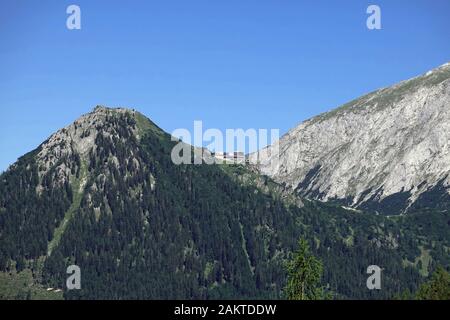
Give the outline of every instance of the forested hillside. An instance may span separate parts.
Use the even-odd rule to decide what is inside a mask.
[[[304,199],[288,199],[279,191],[276,183],[242,165],[174,165],[169,155],[175,142],[150,121],[136,112],[101,108],[95,110],[85,123],[77,122],[67,132],[76,132],[78,138],[68,141],[53,137],[51,149],[46,143],[22,158],[0,177],[0,268],[3,274],[31,270],[37,282],[49,287],[63,289],[66,299],[281,298],[286,279],[285,260],[301,236],[308,239],[313,251],[324,263],[324,284],[334,298],[389,298],[406,289],[413,291],[438,264],[449,267],[450,215],[448,210],[427,212],[419,211],[403,216],[385,217]],[[369,291],[366,286],[366,268],[373,263],[383,268],[383,290]],[[82,273],[82,290],[65,291],[66,267],[72,264],[79,265]]]

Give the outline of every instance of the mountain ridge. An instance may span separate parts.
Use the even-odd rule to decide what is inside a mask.
[[[66,299],[153,299],[282,298],[285,279],[284,265],[300,237],[307,239],[314,254],[323,259],[325,271],[323,283],[336,299],[363,298],[386,299],[403,290],[415,290],[425,276],[439,264],[449,266],[450,239],[448,231],[449,211],[424,210],[403,216],[386,217],[372,214],[363,210],[345,209],[345,204],[325,203],[304,197],[301,193],[288,193],[288,184],[275,181],[259,172],[254,166],[228,164],[200,165],[175,165],[171,159],[171,150],[177,142],[138,111],[123,108],[115,109],[98,106],[94,110],[52,135],[36,149],[25,155],[0,176],[0,271],[14,276],[0,279],[17,278],[16,274],[32,271],[33,281],[42,286],[61,288]],[[385,291],[368,291],[365,285],[367,265],[382,265]],[[73,264],[80,266],[83,275],[81,291],[65,291],[66,267]],[[314,180],[314,171],[307,179]]]
[[[251,161],[259,166],[261,172],[270,176],[280,183],[285,183],[300,194],[323,201],[332,201],[336,200],[353,207],[370,207],[387,214],[398,214],[404,212],[430,189],[437,187],[441,181],[444,188],[450,185],[449,152],[450,112],[448,106],[450,99],[450,64],[447,63],[422,75],[390,87],[377,90],[329,112],[317,116],[303,122],[291,130],[273,145],[250,155]],[[393,210],[375,205],[392,196],[403,203]],[[411,193],[404,195],[402,201],[397,197],[403,193]],[[446,193],[450,195],[450,189]]]

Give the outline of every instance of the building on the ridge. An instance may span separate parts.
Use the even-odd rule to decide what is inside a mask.
[[[244,152],[228,152],[230,153],[224,152],[211,152],[211,156],[215,158],[217,160],[216,163],[249,163],[248,158],[249,157],[245,157]]]

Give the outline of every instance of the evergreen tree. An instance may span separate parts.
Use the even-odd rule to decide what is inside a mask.
[[[298,243],[298,249],[294,253],[292,259],[287,264],[287,269],[288,275],[287,284],[285,288],[285,293],[288,300],[315,300],[324,298],[324,290],[320,285],[323,268],[322,262],[313,255],[310,251],[309,245],[305,239],[301,238]]]
[[[443,267],[439,266],[435,272],[434,272],[429,281],[421,285],[417,293],[416,299],[421,300],[450,300],[450,275]]]

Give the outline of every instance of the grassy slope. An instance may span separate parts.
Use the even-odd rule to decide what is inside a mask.
[[[64,218],[61,222],[59,226],[55,229],[53,238],[48,245],[48,255],[50,255],[54,249],[59,243],[62,236],[66,228],[68,223],[73,217],[80,205],[83,193],[83,190],[80,190],[80,187],[83,181],[87,176],[87,169],[86,165],[82,160],[81,165],[80,176],[79,178],[73,177],[72,187],[73,193],[73,201],[71,205],[65,214]]]
[[[47,291],[47,289],[40,285],[34,280],[32,272],[28,269],[19,273],[13,272],[0,272],[0,300],[24,300],[28,299],[35,300],[63,300],[63,292]]]

